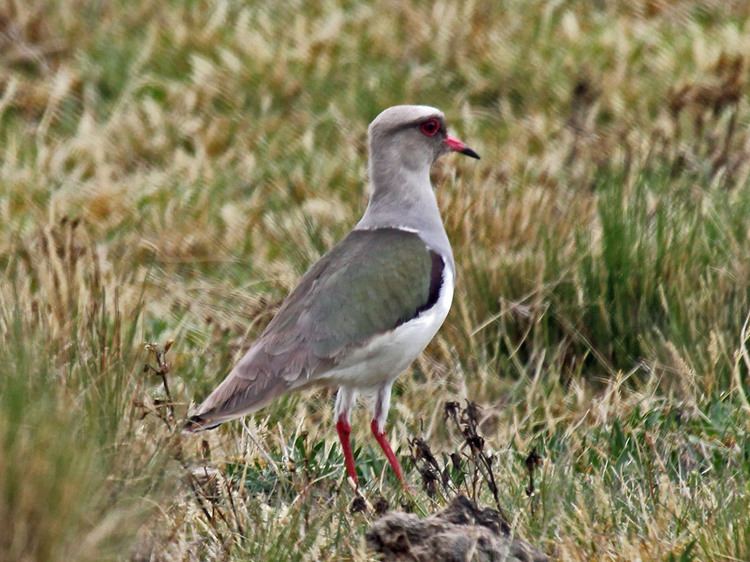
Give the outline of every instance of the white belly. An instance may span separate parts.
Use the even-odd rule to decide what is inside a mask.
[[[392,331],[375,337],[364,347],[356,350],[341,364],[334,370],[328,372],[321,378],[335,384],[363,391],[373,390],[394,379],[409,366],[416,357],[421,353],[437,332],[443,323],[450,309],[454,290],[454,280],[450,267],[446,266],[444,270],[443,282],[438,300],[432,308],[423,312],[416,318],[402,324]]]

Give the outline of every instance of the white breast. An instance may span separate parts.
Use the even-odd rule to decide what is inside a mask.
[[[329,372],[322,378],[340,386],[348,386],[362,391],[373,390],[394,379],[409,366],[414,359],[420,354],[438,331],[448,314],[452,301],[454,289],[454,280],[452,270],[446,264],[439,296],[434,306],[424,311],[420,315],[389,332],[375,337],[366,346],[355,351],[334,370]]]

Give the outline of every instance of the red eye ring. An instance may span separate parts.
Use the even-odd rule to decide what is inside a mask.
[[[440,121],[436,118],[431,118],[424,122],[419,125],[419,129],[425,136],[432,137],[436,135],[440,131],[441,127]]]

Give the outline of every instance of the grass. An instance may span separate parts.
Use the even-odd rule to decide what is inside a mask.
[[[293,2],[273,7],[243,2],[103,2],[29,0],[0,6],[0,529],[0,560],[371,560],[363,536],[379,505],[433,514],[459,492],[504,509],[515,532],[559,560],[750,560],[750,395],[747,322],[750,306],[748,53],[750,49],[750,13],[743,3],[696,2],[607,4],[523,2]],[[445,158],[432,175],[457,260],[457,290],[451,314],[435,341],[395,387],[389,430],[416,494],[403,496],[369,434],[364,411],[355,415],[355,447],[367,510],[355,511],[331,421],[332,391],[287,396],[251,417],[194,439],[173,430],[191,402],[206,395],[264,326],[305,269],[347,232],[365,207],[366,125],[383,108],[396,103],[425,103],[444,108],[453,129],[483,156],[479,163]],[[478,403],[476,420],[484,454],[465,447],[462,429],[445,416],[446,402]],[[416,437],[430,449],[435,465],[420,455]],[[534,450],[542,460],[532,463],[533,494],[526,462]],[[497,486],[497,502],[488,484],[487,461]]]

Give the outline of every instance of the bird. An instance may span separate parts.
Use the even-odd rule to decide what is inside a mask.
[[[383,110],[368,126],[369,163],[368,167],[369,199],[365,212],[352,231],[309,268],[254,343],[223,380],[188,416],[183,430],[194,433],[255,412],[283,394],[314,386],[338,387],[333,414],[348,476],[358,487],[358,479],[350,441],[352,411],[359,395],[370,397],[373,406],[371,430],[399,481],[408,488],[400,464],[386,436],[385,428],[394,381],[413,362],[437,333],[451,308],[456,274],[455,261],[430,178],[431,167],[440,157],[453,151],[479,160],[480,156],[456,137],[448,135],[444,113],[436,108],[423,105],[396,105]]]

